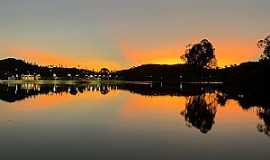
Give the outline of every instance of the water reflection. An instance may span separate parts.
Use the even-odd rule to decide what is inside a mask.
[[[258,124],[257,128],[259,132],[265,133],[266,135],[270,137],[270,109],[268,108],[259,108],[257,113],[259,117],[263,122]]]
[[[21,84],[0,84],[0,99],[3,101],[10,102],[10,103],[22,100],[29,98],[33,98],[38,95],[44,95],[42,94],[49,95],[64,93],[68,93],[71,95],[76,95],[80,93],[82,94],[83,93],[87,91],[90,92],[99,92],[103,95],[109,94],[108,93],[112,90],[117,90],[117,86],[115,85],[98,85],[78,84],[38,84],[28,83],[25,83]]]
[[[254,107],[257,111],[257,116],[262,120],[257,126],[257,130],[265,134],[270,137],[270,101],[262,90],[243,90],[235,88],[232,88],[218,84],[181,84],[174,86],[166,86],[166,84],[135,84],[137,83],[127,84],[46,84],[24,83],[21,84],[0,84],[0,100],[10,103],[14,103],[17,101],[25,100],[29,98],[34,98],[39,95],[52,95],[66,93],[76,96],[85,92],[98,92],[104,96],[113,90],[121,90],[128,91],[131,93],[147,96],[167,96],[186,97],[185,109],[180,113],[184,118],[188,127],[196,128],[202,133],[207,134],[213,128],[218,107],[224,107],[229,100],[234,100],[238,102],[243,109],[247,110]]]
[[[185,119],[189,127],[193,126],[199,129],[202,133],[206,133],[211,130],[212,126],[213,126],[215,117],[217,110],[217,101],[216,94],[214,93],[204,93],[204,94],[196,96],[191,96],[187,98],[186,106],[184,111],[180,113],[185,117]]]

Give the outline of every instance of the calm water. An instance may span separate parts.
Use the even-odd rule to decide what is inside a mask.
[[[0,84],[0,154],[1,158],[6,160],[15,159],[116,159],[162,160],[191,159],[268,159],[270,155],[270,139],[269,135],[270,125],[270,110],[263,106],[257,106],[245,99],[245,95],[240,93],[234,94],[222,93],[218,87],[187,85],[180,84],[179,86],[170,87],[147,85],[104,85],[100,86],[84,85],[49,85],[27,84]]]

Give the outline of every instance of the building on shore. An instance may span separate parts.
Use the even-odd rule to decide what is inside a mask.
[[[31,74],[26,75],[22,74],[21,76],[21,80],[29,81],[40,80],[41,76],[39,74],[35,75],[31,75]]]

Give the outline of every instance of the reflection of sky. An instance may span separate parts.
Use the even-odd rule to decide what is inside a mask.
[[[226,106],[218,109],[212,130],[205,135],[195,128],[190,128],[185,125],[185,120],[179,113],[184,110],[186,97],[173,97],[167,96],[161,97],[148,97],[137,95],[131,95],[130,93],[122,91],[113,91],[104,96],[96,92],[85,92],[76,96],[72,96],[68,94],[47,96],[43,95],[21,101],[14,103],[8,103],[0,102],[0,127],[1,131],[0,138],[1,143],[0,150],[1,155],[7,159],[11,159],[10,157],[30,158],[42,156],[52,160],[51,156],[62,157],[59,159],[72,159],[80,157],[87,159],[128,159],[135,156],[139,159],[189,159],[203,157],[207,157],[207,159],[223,159],[232,159],[236,157],[248,159],[262,159],[269,156],[268,148],[270,143],[269,138],[263,134],[257,133],[256,125],[259,121],[255,111],[243,111],[237,102],[229,101]]]
[[[186,44],[197,41],[203,38],[207,37],[215,43],[219,60],[221,65],[235,63],[248,60],[256,59],[258,51],[256,48],[256,41],[265,36],[269,32],[270,24],[267,20],[270,13],[269,9],[270,1],[266,0],[221,0],[217,1],[211,0],[204,0],[200,1],[194,0],[170,0],[166,1],[160,0],[113,0],[109,1],[101,0],[45,0],[2,0],[0,3],[0,57],[13,56],[47,64],[52,63],[56,64],[63,63],[66,65],[75,65],[80,64],[85,67],[99,67],[106,64],[113,68],[126,67],[143,63],[176,63]]]

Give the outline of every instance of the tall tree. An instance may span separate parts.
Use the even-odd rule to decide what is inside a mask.
[[[263,54],[261,56],[261,60],[269,60],[270,58],[270,36],[269,34],[266,38],[258,41],[257,46],[261,49],[263,49]]]
[[[181,59],[185,61],[188,64],[198,65],[204,67],[210,68],[216,66],[217,63],[215,55],[215,50],[211,42],[210,43],[207,39],[203,39],[198,43],[193,45],[191,44],[187,45],[186,49],[185,54],[181,56]]]

